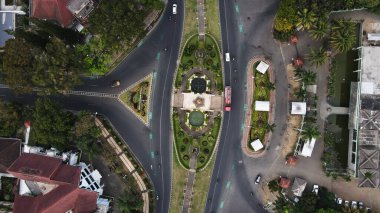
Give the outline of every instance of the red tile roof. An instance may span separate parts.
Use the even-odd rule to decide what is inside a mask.
[[[62,27],[66,27],[70,25],[74,19],[74,17],[70,11],[68,10],[66,6],[67,6],[68,0],[32,0],[32,5],[31,16],[36,18],[43,19],[54,20],[58,22]]]
[[[25,180],[56,184],[58,185],[56,188],[46,194],[33,197],[16,195],[13,210],[14,213],[62,213],[72,209],[75,213],[89,213],[95,211],[98,194],[97,192],[79,188],[80,174],[80,167],[72,166],[63,163],[62,160],[52,157],[28,153],[24,153],[9,167],[8,172],[12,174],[17,178]]]
[[[0,138],[0,172],[4,173],[20,155],[21,149],[21,143],[19,139]]]
[[[63,213],[69,210],[72,210],[76,213],[87,213],[94,212],[96,208],[96,203],[98,195],[97,192],[81,189],[77,187],[70,185],[62,185],[53,190],[45,195],[41,195],[36,197],[22,196],[17,195],[14,202],[13,211],[15,213]]]
[[[60,184],[73,184],[79,187],[80,173],[80,168],[75,166],[70,166],[63,163],[61,159],[56,158],[52,157],[35,154],[24,153],[8,168],[8,172],[12,174],[19,179],[49,183]]]

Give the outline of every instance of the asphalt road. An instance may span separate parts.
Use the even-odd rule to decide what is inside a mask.
[[[275,43],[272,37],[272,26],[273,20],[279,1],[275,0],[262,1],[258,0],[237,0],[233,1],[223,0],[219,0],[220,17],[221,25],[223,54],[228,52],[237,59],[234,61],[224,63],[225,79],[225,85],[232,85],[232,111],[225,114],[221,138],[218,149],[217,156],[209,191],[205,212],[265,212],[258,197],[258,190],[266,181],[262,181],[258,186],[254,184],[256,176],[260,173],[265,180],[266,171],[270,168],[271,164],[277,156],[276,149],[272,148],[262,157],[258,159],[252,159],[248,158],[244,155],[240,146],[240,142],[242,137],[242,129],[244,112],[246,81],[245,76],[246,66],[249,59],[256,55],[264,55],[271,58],[274,68],[274,72],[276,80],[276,97],[275,122],[277,126],[273,133],[270,147],[277,147],[282,140],[283,130],[283,126],[286,125],[287,108],[287,98],[288,86],[285,69],[280,49]],[[230,72],[235,68],[239,69],[237,73]]]
[[[156,193],[159,197],[156,207],[156,212],[168,212],[170,199],[172,159],[171,158],[172,148],[170,120],[170,101],[172,88],[173,76],[176,68],[181,40],[183,25],[183,2],[169,0],[163,15],[157,25],[141,43],[117,66],[113,72],[106,76],[98,79],[84,79],[84,84],[74,90],[117,94],[145,76],[153,72],[155,77],[153,81],[153,97],[151,110],[152,116],[151,126],[147,127],[143,124],[129,111],[122,106],[116,99],[108,98],[70,95],[66,96],[51,96],[60,102],[66,109],[73,110],[84,110],[84,109],[104,115],[108,118],[138,159],[142,164],[153,182]],[[21,95],[17,96],[11,91],[5,88],[1,88],[0,93],[6,100],[11,101],[11,100],[23,103],[33,103],[37,95]],[[177,3],[178,15],[172,15],[172,4]],[[112,88],[111,83],[115,80],[120,80],[121,87]],[[151,152],[159,151],[159,155],[151,157]],[[161,163],[161,170],[157,167]]]

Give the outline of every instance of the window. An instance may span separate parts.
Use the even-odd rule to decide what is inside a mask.
[[[351,163],[354,164],[355,164],[356,160],[356,156],[353,152],[351,158]]]
[[[357,138],[357,131],[355,128],[353,131],[353,140],[355,140],[356,142]]]
[[[356,142],[353,142],[352,145],[352,152],[356,152]]]

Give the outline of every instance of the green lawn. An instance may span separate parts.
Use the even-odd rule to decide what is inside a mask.
[[[197,161],[197,170],[199,170],[203,168],[209,160],[210,156],[212,153],[215,147],[215,145],[218,135],[221,123],[221,117],[217,117],[214,119],[214,123],[213,127],[209,133],[203,136],[198,140],[198,144],[200,148],[200,152]]]
[[[188,38],[190,38],[192,35],[197,34],[198,31],[197,26],[197,1],[195,0],[186,0],[185,2],[184,0],[185,6],[185,11],[183,35],[183,41],[181,46],[183,47]]]
[[[181,162],[181,164],[187,168],[189,168],[189,161],[190,155],[189,157],[190,149],[190,145],[193,139],[183,132],[180,126],[179,122],[179,118],[177,113],[173,113],[173,123],[175,142],[175,146],[176,146],[179,159]]]
[[[219,12],[218,1],[216,0],[207,0],[205,5],[207,13],[206,14],[206,22],[207,30],[206,28],[207,33],[209,33],[214,36],[218,43],[219,45],[221,42],[221,37],[219,19]]]
[[[177,158],[175,157],[173,159],[173,169],[172,186],[173,184],[171,195],[171,201],[169,213],[177,213],[182,211],[182,207],[181,204],[183,200],[183,190],[185,186],[185,179],[187,174],[186,170],[182,168]],[[173,156],[175,156],[175,153],[173,151]]]
[[[202,212],[204,211],[207,199],[207,195],[209,190],[209,186],[212,173],[214,167],[214,163],[216,158],[215,154],[210,161],[209,165],[203,171],[199,172],[196,174],[196,178],[193,189],[192,207],[191,212]]]

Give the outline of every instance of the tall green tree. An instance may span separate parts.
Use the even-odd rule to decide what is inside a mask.
[[[76,46],[76,50],[79,55],[81,59],[83,68],[85,72],[91,75],[101,75],[105,73],[109,70],[109,66],[111,62],[112,57],[111,52],[106,46],[105,42],[103,41],[101,37],[97,36],[95,36],[86,44],[82,45],[78,45]]]
[[[85,111],[81,111],[78,116],[74,127],[74,132],[76,144],[78,148],[82,150],[85,154],[87,154],[90,159],[90,160],[95,156],[99,155],[101,153],[101,149],[99,145],[96,143],[98,138],[99,137],[101,132],[99,128],[95,125],[95,121],[94,118],[89,112]]]
[[[304,71],[303,75],[302,76],[302,82],[306,85],[312,85],[316,83],[316,73],[311,71]]]
[[[278,192],[282,189],[281,188],[279,184],[278,179],[274,179],[272,180],[268,183],[268,187],[271,192]]]
[[[328,19],[326,18],[320,18],[311,28],[309,31],[313,39],[318,40],[320,40],[327,36],[330,29],[330,25]]]
[[[320,132],[318,131],[317,127],[313,126],[306,126],[301,133],[301,137],[306,140],[311,140],[313,138],[318,138],[320,136]]]
[[[345,52],[353,48],[357,38],[356,37],[356,32],[355,23],[352,22],[348,20],[349,21],[340,19],[338,20],[333,21],[332,29],[330,42],[332,47],[337,51],[340,52]]]
[[[318,196],[314,193],[310,191],[307,191],[303,193],[302,198],[301,196],[299,202],[297,202],[295,206],[296,206],[297,211],[295,212],[311,213],[315,213],[316,211],[316,205],[318,200]]]
[[[63,110],[61,106],[56,102],[50,99],[45,98],[41,98],[36,100],[35,105],[35,109],[33,115],[34,119],[32,120],[31,137],[30,139],[32,144],[40,145],[46,147],[53,147],[59,150],[64,150],[68,148],[72,145],[73,134],[72,131],[72,127],[74,124],[74,118],[72,113]]]
[[[297,14],[298,18],[296,23],[296,27],[303,30],[305,29],[308,30],[313,26],[317,19],[315,13],[312,11],[310,11],[306,8],[303,9],[297,12]]]
[[[107,1],[101,1],[97,7],[92,13],[88,20],[89,22],[89,29],[92,33],[97,35],[101,37],[104,41],[108,47],[115,49],[121,48],[122,43],[130,43],[141,33],[143,29],[143,25],[144,15],[138,8],[137,2],[135,2],[128,0],[111,0]]]
[[[15,38],[7,41],[4,49],[3,62],[1,71],[5,82],[9,87],[13,89],[18,93],[23,93],[32,92],[33,88],[33,83],[32,79],[33,73],[33,65],[35,62],[35,56],[40,54],[41,51],[33,46],[33,44],[27,42],[23,39]]]
[[[7,103],[0,99],[0,137],[15,137],[20,136],[16,133],[23,127],[23,125],[22,115],[20,107],[16,105],[11,103]]]
[[[128,213],[141,212],[143,207],[143,201],[141,197],[141,193],[140,195],[139,192],[133,191],[126,191],[122,196],[117,199],[117,209],[123,213]]]
[[[307,58],[311,63],[313,65],[319,66],[325,63],[328,57],[326,50],[321,47],[322,48],[317,49],[313,48],[311,49],[309,54],[308,54]]]
[[[80,84],[80,80],[79,76],[80,72],[78,61],[74,52],[71,48],[65,45],[60,39],[56,38],[52,38],[50,42],[45,46],[45,51],[37,57],[34,66],[34,72],[32,78],[33,83],[36,87],[40,89],[40,94],[49,94],[62,93],[71,89],[76,85]]]
[[[279,213],[286,213],[293,212],[294,205],[289,201],[286,198],[283,194],[279,194],[276,199],[274,203],[274,210]]]

